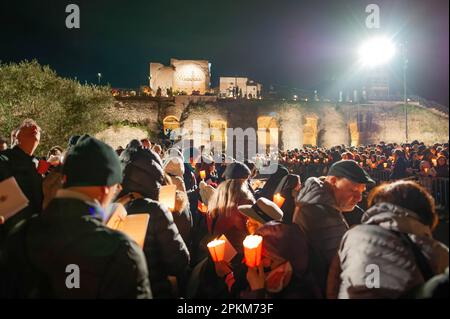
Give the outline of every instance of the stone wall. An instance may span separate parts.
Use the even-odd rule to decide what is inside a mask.
[[[258,124],[265,129],[269,127],[279,127],[278,142],[281,149],[292,149],[307,144],[316,144],[320,146],[328,147],[339,144],[355,145],[375,143],[381,140],[400,143],[405,141],[404,106],[393,103],[387,103],[356,105],[337,105],[326,103],[305,103],[264,100],[219,100],[215,97],[201,96],[184,96],[170,99],[142,98],[126,98],[118,99],[110,111],[115,124],[119,123],[143,126],[149,132],[154,132],[152,139],[160,131],[165,118],[172,116],[178,120],[181,128],[184,128],[184,139],[191,139],[201,130],[204,134],[211,126],[217,131],[208,133],[201,138],[205,144],[211,133],[215,139],[222,139],[221,127],[258,130]],[[448,141],[449,132],[448,115],[432,111],[417,105],[408,105],[409,142],[416,139],[429,143]],[[266,139],[264,133],[258,134],[260,142]],[[122,131],[111,131],[107,134],[120,135]]]

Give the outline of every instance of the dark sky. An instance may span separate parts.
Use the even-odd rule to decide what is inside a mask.
[[[171,57],[182,59],[207,59],[212,63],[213,85],[217,85],[219,76],[240,75],[247,76],[266,85],[273,84],[310,90],[352,73],[356,49],[363,39],[373,31],[365,28],[365,6],[370,3],[379,4],[381,11],[381,28],[379,32],[395,36],[395,42],[408,41],[408,86],[411,92],[447,105],[449,101],[449,0],[385,1],[352,1],[250,0],[240,1],[226,0],[142,1],[88,0],[28,1],[2,0],[0,4],[0,61],[7,62],[36,58],[40,63],[49,65],[63,76],[76,77],[82,81],[95,82],[97,73],[102,72],[104,81],[115,87],[135,87],[148,82],[148,62],[153,61],[168,64]],[[81,12],[81,28],[68,30],[65,26],[65,6],[71,3],[79,4]],[[402,78],[398,68],[399,60],[392,61],[393,80]]]

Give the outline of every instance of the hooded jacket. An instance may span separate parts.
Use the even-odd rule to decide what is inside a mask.
[[[159,199],[159,190],[163,180],[163,172],[159,163],[148,150],[138,148],[136,149],[126,149],[121,157],[124,168],[123,189],[120,196],[135,192],[140,194],[143,198],[133,199],[124,205],[128,214],[149,213],[150,217],[148,228],[144,244],[144,251],[149,269],[151,287],[155,298],[169,298],[173,297],[170,284],[167,278],[169,276],[179,276],[183,274],[189,262],[190,255],[187,247],[180,234],[173,217],[172,213],[156,201]]]
[[[159,190],[163,182],[163,171],[161,162],[158,155],[152,151],[138,147],[136,148],[132,147],[126,149],[120,156],[123,172],[123,181],[122,183],[123,191],[120,196],[134,191],[139,192],[145,197],[157,200],[159,195]]]
[[[339,257],[341,268],[339,298],[396,298],[400,297],[410,290],[423,283],[424,279],[418,266],[410,243],[401,238],[400,234],[406,234],[419,249],[428,262],[431,269],[435,274],[443,273],[448,266],[449,262],[448,247],[432,238],[430,228],[422,223],[416,213],[389,203],[380,203],[370,208],[363,217],[362,224],[351,229],[344,236],[339,252]],[[367,288],[366,282],[371,280],[367,275],[372,273],[368,267],[376,265],[379,275],[379,287],[375,289]]]
[[[329,267],[338,250],[340,242],[345,233],[348,229],[348,225],[337,206],[331,186],[322,179],[311,177],[306,181],[297,198],[297,203],[300,207],[300,212],[295,215],[293,221],[302,229],[306,236],[310,246],[310,256],[313,266],[317,282],[325,295]]]

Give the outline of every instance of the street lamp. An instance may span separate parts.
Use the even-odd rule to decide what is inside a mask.
[[[406,72],[408,64],[408,60],[406,56],[406,43],[401,45],[401,50],[403,66],[403,99],[405,111],[405,140],[407,144],[408,142],[408,110],[407,105],[408,101],[407,97],[406,76]]]
[[[102,74],[101,73],[97,73],[98,80],[98,84],[100,85]]]

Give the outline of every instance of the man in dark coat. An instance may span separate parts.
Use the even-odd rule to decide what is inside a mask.
[[[24,195],[28,198],[29,202],[28,206],[23,209],[12,217],[8,219],[4,225],[0,226],[0,244],[11,229],[18,223],[29,218],[35,214],[40,214],[42,210],[43,197],[42,184],[42,177],[37,171],[37,159],[32,156],[40,141],[41,129],[33,120],[27,118],[21,125],[16,132],[15,137],[17,144],[12,149],[8,149],[0,153],[0,181],[13,176],[16,180]]]
[[[163,182],[163,170],[159,162],[155,160],[151,151],[140,147],[125,149],[121,156],[123,171],[123,190],[119,196],[126,209],[128,214],[149,213],[150,218],[143,248],[149,269],[152,292],[155,298],[175,298],[168,276],[173,276],[180,280],[184,276],[190,261],[190,255],[186,244],[183,240],[176,225],[172,214],[168,208],[158,202],[160,188]]]
[[[344,160],[334,163],[330,168],[328,176],[320,178],[311,177],[306,181],[297,198],[297,207],[293,222],[300,226],[307,238],[310,246],[310,257],[313,269],[318,284],[321,288],[324,295],[326,290],[326,282],[330,265],[336,254],[341,240],[344,234],[348,229],[348,225],[341,213],[353,211],[362,198],[362,193],[366,190],[366,184],[375,183],[366,172],[353,160]]]
[[[0,297],[13,298],[151,298],[147,266],[143,252],[136,243],[123,233],[108,228],[103,224],[104,210],[118,193],[122,179],[122,174],[119,160],[113,149],[105,144],[89,136],[82,136],[76,145],[68,152],[63,171],[65,182],[64,189],[59,190],[42,215],[34,217],[16,226],[6,240],[0,252],[0,271],[2,275],[0,289]]]

